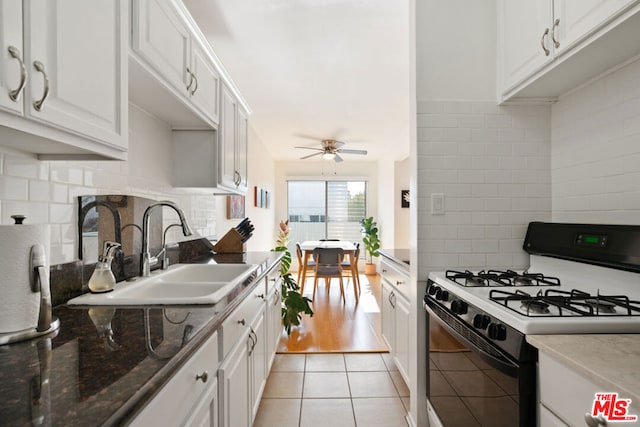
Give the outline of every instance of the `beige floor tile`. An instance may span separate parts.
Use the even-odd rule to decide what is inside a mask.
[[[406,397],[410,396],[410,392],[408,387],[399,371],[393,371],[389,373],[395,386],[399,396],[402,397]]]
[[[381,353],[382,357],[384,361],[388,371],[397,371],[398,369],[393,360],[393,356],[389,353]]]
[[[324,426],[329,424],[333,427],[355,427],[355,423],[351,399],[305,399],[302,400],[302,407],[300,421],[300,427],[313,427]]]
[[[282,427],[299,427],[301,399],[276,399],[262,398],[253,427],[271,427],[275,426]]]
[[[398,393],[388,372],[348,372],[349,385],[351,390],[351,396],[354,398],[377,397],[398,397]]]
[[[306,356],[303,354],[276,354],[272,368],[272,372],[304,372],[305,368],[305,364]]]
[[[305,398],[350,398],[349,385],[347,379],[347,374],[344,372],[307,372],[305,374],[303,396]]]
[[[301,398],[304,375],[304,373],[288,372],[272,372],[268,377],[264,392],[262,397],[269,398]]]
[[[407,424],[405,419],[406,411],[399,397],[394,398],[364,398],[352,399],[357,427],[406,427]]]
[[[408,414],[410,411],[410,397],[402,397],[401,400],[405,409],[405,410]]]
[[[387,368],[380,353],[354,353],[350,354],[348,353],[344,355],[347,371],[387,371]]]
[[[345,365],[343,353],[337,354],[306,354],[306,372],[345,372]]]

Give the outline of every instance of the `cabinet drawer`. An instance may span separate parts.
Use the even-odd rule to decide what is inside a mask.
[[[393,263],[386,259],[382,259],[380,265],[381,273],[381,277],[401,293],[406,296],[408,291],[409,278],[407,274],[401,270],[401,268]]]
[[[271,294],[274,286],[279,285],[280,273],[280,263],[279,263],[267,274],[266,285],[266,290],[268,294]]]
[[[263,282],[256,287],[246,298],[229,316],[223,323],[221,329],[222,336],[221,343],[221,356],[223,360],[228,353],[236,344],[258,312],[263,309],[265,298],[265,287]]]
[[[539,363],[540,403],[569,425],[576,426],[586,425],[585,420],[585,414],[591,412],[593,404],[595,393],[603,392],[608,393],[617,391],[604,386],[599,386],[563,364],[540,351],[539,356]],[[640,415],[639,409],[633,406],[628,409],[628,414]],[[607,422],[608,426],[623,425],[629,425],[629,422]],[[620,398],[628,398],[628,396],[621,395]]]
[[[218,335],[216,331],[196,352],[161,390],[133,421],[131,426],[166,425],[181,425],[190,413],[195,404],[206,394],[215,392],[217,385],[216,376],[219,362],[218,355]]]

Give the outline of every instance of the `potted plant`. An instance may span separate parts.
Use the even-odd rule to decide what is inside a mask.
[[[363,237],[363,243],[366,254],[365,275],[371,275],[376,273],[376,266],[373,262],[373,258],[379,256],[380,242],[377,224],[372,217],[360,219],[361,233]]]
[[[288,227],[288,221],[280,221],[278,236],[276,240],[276,247],[272,250],[278,252],[284,252],[281,262],[280,275],[282,279],[281,289],[282,309],[281,314],[283,324],[288,335],[290,335],[292,326],[299,326],[302,317],[301,312],[313,317],[313,311],[308,303],[312,302],[309,298],[302,296],[299,292],[300,287],[293,278],[292,274],[289,270],[292,259],[290,251],[288,249],[290,231]]]

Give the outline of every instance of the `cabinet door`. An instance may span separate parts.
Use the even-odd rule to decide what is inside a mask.
[[[632,4],[637,3],[637,0],[554,0],[554,20],[558,20],[556,32],[556,38],[560,44],[557,51],[563,51],[568,49],[575,43],[588,36],[591,31],[602,25]]]
[[[185,23],[179,15],[178,11],[171,1],[161,0],[137,0],[134,6],[132,45],[134,51],[140,56],[167,82],[179,92],[186,95],[189,84],[193,84],[192,77],[187,70],[190,60],[190,33]]]
[[[217,380],[213,379],[211,392],[204,396],[198,404],[194,408],[190,416],[182,425],[186,427],[217,427],[219,422],[218,417],[218,401]]]
[[[394,337],[395,329],[394,308],[392,304],[392,299],[395,295],[392,291],[391,287],[382,280],[382,302],[381,300],[382,307],[381,311],[382,331],[382,336],[390,350],[393,354],[395,343]]]
[[[229,354],[225,359],[218,372],[219,390],[219,398],[223,401],[220,410],[220,424],[224,427],[250,427],[250,392],[248,354],[248,342],[249,330],[247,328],[240,338],[239,343]]]
[[[553,58],[552,51],[551,31],[552,19],[552,0],[500,0],[498,4],[498,37],[500,61],[501,88],[504,92],[530,75]],[[542,44],[550,53],[545,54]],[[544,36],[545,30],[549,31],[548,35]]]
[[[189,90],[193,104],[209,119],[214,123],[218,124],[219,116],[219,103],[220,77],[204,48],[198,43],[193,43],[191,69],[196,77]]]
[[[257,413],[260,402],[260,398],[262,394],[266,381],[267,373],[267,358],[266,325],[265,307],[263,306],[262,311],[252,323],[254,342],[250,342],[249,355],[251,394],[251,424]]]
[[[24,64],[24,55],[22,39],[22,2],[11,0],[0,0],[0,44],[2,64],[0,66],[0,109],[17,113],[21,115],[23,111],[23,96],[22,91],[17,92],[21,86],[21,71]],[[24,77],[26,80],[26,67],[24,70]]]
[[[126,149],[128,137],[127,114],[128,97],[127,86],[127,51],[128,8],[126,0],[114,0],[95,2],[83,0],[31,0],[24,2],[25,16],[24,43],[28,65],[29,82],[27,86],[25,114],[32,119],[90,137],[118,148]]]
[[[410,316],[409,303],[401,296],[396,294],[395,315],[395,340],[394,359],[398,368],[408,385],[409,382],[409,355],[410,333]]]
[[[237,111],[238,105],[236,100],[232,93],[223,84],[221,95],[221,107],[220,111],[221,115],[219,134],[219,184],[226,187],[234,189],[237,187],[238,179],[238,171],[236,171],[235,153],[235,149],[237,129]]]
[[[248,163],[248,117],[246,112],[242,108],[238,108],[238,126],[236,146],[236,167],[239,174],[239,178],[240,180],[238,188],[242,191],[246,191],[247,187]]]
[[[280,282],[278,281],[275,286],[272,287],[267,299],[268,309],[267,307],[268,327],[267,347],[269,358],[267,366],[271,366],[276,351],[279,343],[283,328],[281,318],[281,309]]]

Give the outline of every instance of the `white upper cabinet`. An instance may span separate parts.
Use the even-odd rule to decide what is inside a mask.
[[[500,101],[515,101],[524,98],[548,102],[640,53],[640,44],[636,42],[640,36],[640,5],[638,0],[499,0],[497,12],[498,34],[498,97]]]
[[[240,194],[246,193],[247,187],[248,122],[247,115],[233,94],[227,86],[223,85],[221,97],[219,144],[219,151],[218,156],[219,160],[218,179],[221,186]]]
[[[5,110],[19,114],[23,114],[23,104],[22,99],[27,76],[26,73],[26,66],[24,62],[24,53],[22,41],[22,2],[9,0],[0,0],[0,44],[2,47],[2,66],[0,66],[0,90],[2,94],[0,97],[0,109]]]
[[[127,2],[123,0],[88,2],[84,0],[26,0],[22,2],[11,0],[0,0],[0,31],[3,64],[0,73],[2,91],[0,109],[16,114],[0,114],[0,125],[6,126],[9,137],[2,141],[13,143],[17,148],[38,154],[43,158],[104,158],[125,159],[128,143],[127,107],[128,103],[127,82],[127,43],[128,13]]]
[[[140,60],[132,59],[132,87],[133,101],[177,128],[198,128],[215,127],[218,123],[218,110],[220,83],[220,75],[208,50],[203,44],[195,23],[180,1],[154,0],[137,0],[133,6],[132,50]],[[168,90],[176,96],[169,102],[182,104],[167,106],[167,99],[159,98]],[[151,85],[147,80],[149,76],[137,68],[144,67],[149,69],[156,81],[156,85]]]

